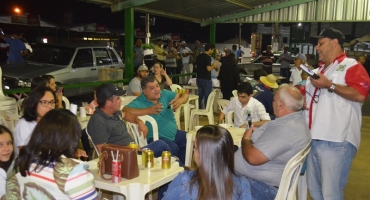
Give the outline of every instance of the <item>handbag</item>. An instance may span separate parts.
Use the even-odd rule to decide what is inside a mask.
[[[101,178],[105,180],[109,180],[112,178],[106,178],[103,174],[112,175],[112,159],[113,161],[111,150],[115,156],[118,149],[119,154],[118,157],[120,161],[121,159],[121,177],[125,178],[126,179],[131,179],[135,178],[139,176],[139,170],[137,158],[137,154],[136,149],[129,148],[128,146],[122,146],[111,144],[105,144],[101,149],[101,153],[99,157],[99,164],[98,162],[99,171]]]

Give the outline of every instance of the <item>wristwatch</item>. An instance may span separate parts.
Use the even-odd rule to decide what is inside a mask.
[[[332,83],[331,87],[328,88],[328,91],[332,93],[332,91],[333,93],[336,86],[336,84]]]

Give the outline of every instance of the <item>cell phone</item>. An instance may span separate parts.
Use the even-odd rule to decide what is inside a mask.
[[[60,93],[63,89],[62,85],[61,87],[58,88],[56,92],[56,93]]]
[[[316,73],[312,71],[304,65],[302,63],[300,66],[302,70],[303,70],[311,77],[315,79],[319,79],[320,78]]]

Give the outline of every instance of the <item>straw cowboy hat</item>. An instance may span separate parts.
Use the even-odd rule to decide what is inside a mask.
[[[276,79],[277,80],[275,75],[271,74],[270,74],[266,76],[261,76],[260,79],[261,82],[265,85],[271,88],[278,88],[278,84],[276,83]]]

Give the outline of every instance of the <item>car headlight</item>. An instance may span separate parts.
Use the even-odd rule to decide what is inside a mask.
[[[23,87],[31,87],[31,81],[29,80],[19,80],[18,82],[18,86]]]

